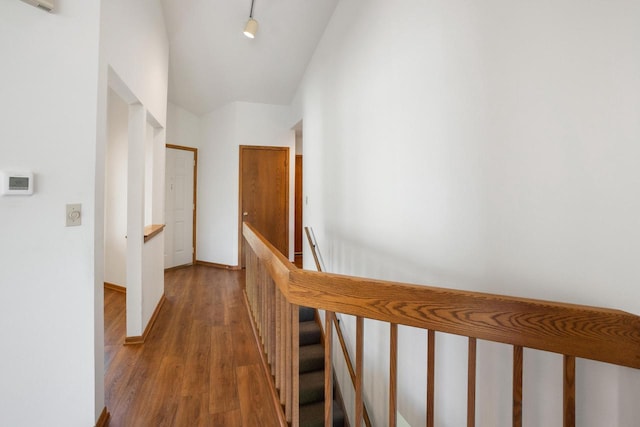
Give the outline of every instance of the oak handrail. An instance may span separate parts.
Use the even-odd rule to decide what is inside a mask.
[[[286,293],[292,303],[393,323],[547,351],[640,369],[640,317],[622,311],[588,306],[529,299],[392,282],[332,274],[299,270],[290,272]]]
[[[286,350],[286,380],[280,382],[283,389],[287,421],[294,427],[299,426],[298,401],[297,363],[298,349],[297,314],[299,305],[325,310],[327,314],[327,328],[332,328],[333,313],[344,313],[357,318],[356,391],[356,427],[360,425],[363,415],[362,376],[363,318],[398,324],[427,330],[427,398],[426,407],[427,425],[432,427],[434,419],[434,375],[436,332],[465,336],[469,338],[467,408],[467,426],[474,426],[476,340],[480,339],[511,345],[514,351],[513,380],[513,425],[522,425],[522,351],[526,348],[557,353],[564,356],[563,384],[564,426],[575,426],[575,358],[582,358],[640,369],[640,317],[620,310],[500,295],[386,281],[297,269],[248,223],[243,223],[243,234],[250,249],[247,253],[247,290],[254,318],[265,331],[264,343],[278,342],[276,349]],[[390,411],[396,411],[394,365],[394,341],[392,332],[391,345]],[[266,313],[275,299],[286,307],[286,319],[272,323],[273,313]],[[394,415],[390,413],[390,425],[394,424]],[[331,413],[331,407],[326,405],[326,415]],[[330,426],[330,418],[325,418],[325,425]],[[272,346],[267,345],[265,351],[272,352]]]
[[[244,234],[247,241],[272,274],[283,295],[294,304],[387,322],[525,347],[640,369],[640,317],[620,310],[557,302],[402,283],[328,273],[321,273],[298,269],[282,255],[249,224],[244,223]]]

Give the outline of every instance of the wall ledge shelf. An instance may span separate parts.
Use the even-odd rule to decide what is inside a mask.
[[[153,225],[148,225],[144,227],[144,242],[146,243],[161,232],[162,232],[165,227],[165,224],[151,224]]]

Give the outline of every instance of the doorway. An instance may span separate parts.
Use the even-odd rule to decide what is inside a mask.
[[[125,100],[109,87],[107,98],[107,134],[105,152],[105,203],[104,230],[104,282],[112,288],[126,289],[127,283],[127,212],[128,177],[127,168],[129,154],[128,147],[129,108]]]
[[[288,259],[289,253],[289,147],[240,146],[239,221],[239,258],[238,265],[244,269],[244,247],[242,233],[242,226],[244,220],[250,223]]]
[[[295,201],[294,214],[295,218],[294,223],[294,264],[299,268],[303,268],[303,180],[303,124],[302,120],[293,127],[295,134],[295,184],[294,193]]]
[[[165,194],[165,243],[164,264],[165,269],[194,264],[196,257],[196,214],[197,192],[197,148],[166,144]]]

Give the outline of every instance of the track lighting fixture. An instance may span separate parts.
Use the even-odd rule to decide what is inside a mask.
[[[247,37],[252,39],[255,38],[256,33],[258,29],[258,23],[253,17],[254,0],[252,0],[251,5],[250,15],[244,30],[244,35]]]

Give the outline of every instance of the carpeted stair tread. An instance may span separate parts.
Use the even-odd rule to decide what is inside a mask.
[[[314,345],[299,346],[299,373],[309,372],[324,369],[324,348],[322,344],[312,344]]]
[[[300,407],[300,427],[324,427],[324,401],[312,404],[306,405]],[[334,399],[333,404],[333,427],[340,427],[344,426],[344,412],[338,403]]]
[[[304,322],[308,321],[315,320],[315,309],[307,307],[301,306],[300,305],[299,312],[299,322]]]
[[[299,310],[299,387],[300,427],[324,427],[324,348],[322,344],[322,331],[316,320],[316,309],[301,306]],[[341,405],[333,400],[333,427],[341,427],[345,426],[345,415]]]
[[[322,402],[324,399],[324,371],[319,371],[321,370],[300,374],[299,385],[299,401],[300,405],[318,402]]]
[[[320,343],[321,341],[321,331],[314,319],[310,321],[299,322],[299,345],[303,346]]]

